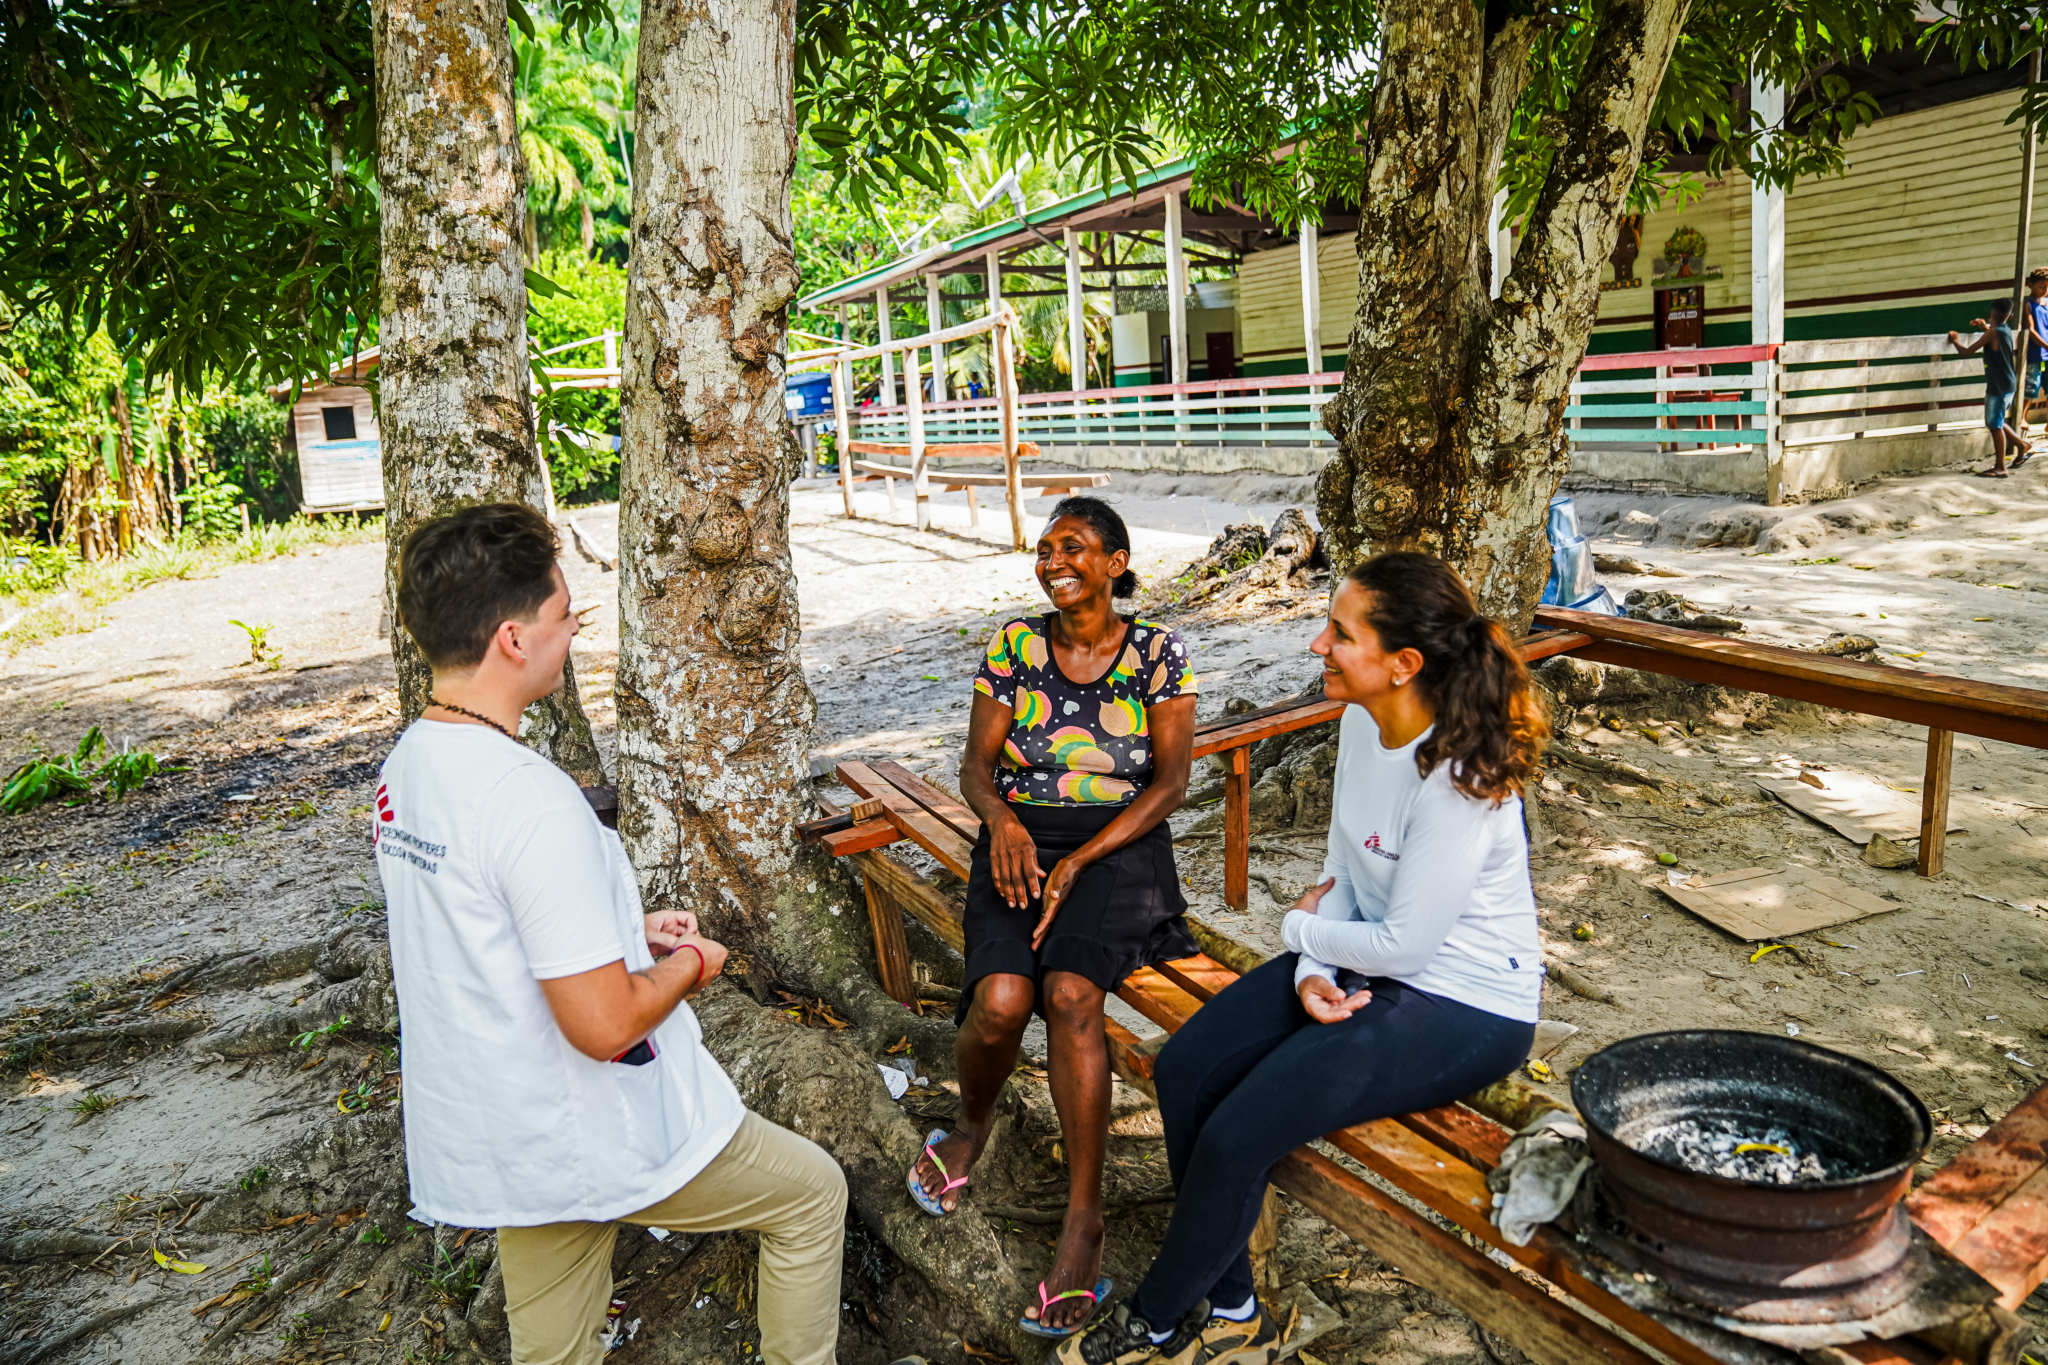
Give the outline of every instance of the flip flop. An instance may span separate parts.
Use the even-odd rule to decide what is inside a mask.
[[[949,1136],[946,1130],[933,1130],[928,1136],[923,1150],[940,1174],[949,1178],[936,1198],[926,1191],[917,1177],[917,1166],[915,1161],[906,1176],[906,1186],[914,1202],[927,1214],[934,1217],[945,1217],[950,1212],[940,1202],[947,1193],[968,1183],[969,1177],[952,1178],[934,1151],[934,1145]]]
[[[1093,1316],[1092,1306],[1099,1306],[1113,1290],[1113,1282],[1107,1277],[1101,1277],[1093,1290],[1077,1289],[1050,1296],[1046,1294],[1044,1281],[1039,1282],[1041,1320],[1020,1316],[1018,1326],[1029,1334],[1043,1338],[1060,1339],[1072,1336],[1081,1330]],[[1042,1318],[1051,1306],[1067,1299],[1086,1296],[1091,1302],[1091,1313],[1069,1328],[1051,1328],[1043,1325]]]
[[[2008,477],[2007,471],[1999,470],[1981,470],[1976,472],[1976,477],[1991,479],[2002,479]]]

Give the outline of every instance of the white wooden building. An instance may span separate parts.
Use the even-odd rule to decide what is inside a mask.
[[[301,481],[303,514],[382,510],[384,503],[380,440],[373,399],[368,389],[347,381],[365,379],[376,367],[379,351],[373,347],[334,366],[327,382],[307,382],[292,405],[285,440],[296,453]],[[290,386],[272,386],[271,395],[281,401],[290,399]]]

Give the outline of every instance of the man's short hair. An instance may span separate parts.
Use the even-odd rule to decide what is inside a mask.
[[[2048,281],[2048,267],[2036,267],[2029,272],[2026,277],[2026,283],[2030,286],[2037,283]]]
[[[1992,299],[1988,304],[1989,316],[1995,319],[2005,317],[2010,314],[2012,305],[2010,300],[2003,297]]]
[[[481,662],[499,625],[508,620],[531,621],[552,592],[560,539],[548,521],[529,506],[499,503],[475,506],[422,524],[408,535],[401,549],[397,601],[399,619],[434,669],[470,668]]]

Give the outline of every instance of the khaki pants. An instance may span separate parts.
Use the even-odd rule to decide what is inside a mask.
[[[703,1171],[674,1194],[619,1221],[694,1233],[743,1229],[761,1233],[758,1308],[762,1353],[768,1365],[831,1365],[835,1357],[846,1196],[844,1176],[835,1162],[814,1143],[749,1111],[731,1141]],[[618,1224],[576,1221],[497,1230],[514,1365],[592,1365],[601,1358],[600,1336],[612,1287],[610,1271]]]

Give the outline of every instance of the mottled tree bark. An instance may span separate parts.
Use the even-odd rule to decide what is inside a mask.
[[[526,211],[525,172],[517,142],[505,0],[479,0],[463,5],[427,0],[378,0],[374,10],[381,203],[380,421],[387,522],[387,585],[394,585],[404,536],[424,521],[470,505],[517,501],[540,509],[546,500],[529,387],[522,236]],[[570,665],[565,665],[564,690],[528,709],[522,737],[587,786],[604,780]],[[395,627],[392,636],[403,721],[416,719],[430,695],[430,671],[409,634]]]
[[[694,910],[713,933],[791,982],[811,980],[816,963],[798,948],[813,920],[855,916],[853,888],[792,830],[812,809],[807,758],[816,705],[801,669],[797,591],[789,549],[783,389],[787,307],[797,290],[788,187],[796,148],[792,101],[793,7],[789,0],[649,0],[641,12],[632,236],[623,362],[620,545],[621,638],[618,677],[620,828],[650,906]]]
[[[1512,113],[1525,85],[1533,20],[1513,19],[1491,37],[1482,31],[1486,10],[1465,0],[1397,0],[1386,13],[1386,41],[1368,142],[1369,190],[1358,237],[1361,287],[1344,384],[1324,415],[1340,449],[1319,480],[1319,507],[1328,554],[1340,569],[1381,550],[1418,549],[1441,555],[1463,571],[1485,610],[1519,631],[1527,627],[1550,566],[1543,533],[1546,505],[1568,465],[1563,409],[1597,311],[1600,270],[1615,244],[1618,213],[1639,163],[1653,101],[1685,17],[1686,0],[1620,0],[1604,8],[1582,80],[1555,126],[1560,144],[1499,300],[1489,299],[1488,213]]]

